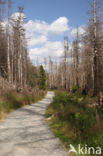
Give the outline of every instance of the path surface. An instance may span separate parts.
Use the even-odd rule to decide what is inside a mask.
[[[18,109],[18,110],[13,112],[9,114],[8,118],[2,123],[0,123],[0,156],[67,156],[67,152],[66,152],[64,147],[63,146],[57,138],[55,138],[46,122],[44,117],[45,111],[48,105],[52,102],[53,96],[54,95],[53,92],[48,92],[47,96],[41,101],[39,101],[39,102],[23,108]]]

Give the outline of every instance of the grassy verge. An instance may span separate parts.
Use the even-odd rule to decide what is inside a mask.
[[[15,91],[11,91],[8,93],[3,93],[0,97],[0,121],[4,120],[8,114],[9,113],[12,111],[13,111],[19,108],[24,106],[29,105],[38,101],[39,100],[40,100],[46,95],[46,91],[40,90],[42,91],[38,90],[33,90],[35,91],[29,92],[26,91],[22,93],[18,93]]]
[[[97,107],[90,107],[88,106],[92,104],[92,101],[93,99],[87,96],[82,95],[79,91],[75,91],[74,93],[70,93],[62,91],[56,91],[53,103],[50,105],[46,113],[46,117],[49,118],[47,117],[53,116],[49,121],[51,127],[56,137],[59,137],[65,145],[68,150],[69,150],[69,145],[72,144],[76,149],[78,148],[78,144],[81,144],[81,146],[85,147],[86,144],[88,148],[89,147],[94,147],[96,150],[96,147],[100,146],[103,150],[103,108],[99,106]],[[92,151],[91,154],[92,156]],[[73,155],[72,153],[71,156]]]

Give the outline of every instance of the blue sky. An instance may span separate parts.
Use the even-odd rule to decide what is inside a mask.
[[[87,12],[89,8],[88,1],[89,0],[15,0],[17,1],[13,1],[13,6],[17,11],[17,6],[22,5],[26,14],[28,21],[29,19],[33,20],[37,19],[42,20],[49,22],[51,22],[59,17],[66,16],[70,21],[71,25],[75,26],[80,25],[82,25],[86,23],[88,18]]]
[[[24,8],[24,12],[27,18],[25,27],[27,31],[27,37],[32,39],[29,42],[29,52],[31,59],[35,62],[36,57],[46,57],[44,56],[58,57],[62,55],[63,49],[63,39],[66,34],[69,38],[70,41],[73,36],[75,31],[76,26],[80,27],[80,32],[83,32],[82,26],[86,25],[88,21],[88,14],[87,14],[89,7],[88,0],[16,0],[12,0],[13,2],[12,7],[13,5],[13,9],[16,13],[17,9],[17,5],[18,6],[22,5]]]

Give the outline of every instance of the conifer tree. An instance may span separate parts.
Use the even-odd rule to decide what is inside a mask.
[[[46,73],[42,65],[39,67],[39,88],[42,89],[46,89],[46,82],[47,78],[46,77]]]

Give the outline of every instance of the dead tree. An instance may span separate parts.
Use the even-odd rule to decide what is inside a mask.
[[[94,95],[97,95],[98,89],[98,78],[97,74],[98,76],[98,72],[97,65],[98,67],[97,60],[98,55],[97,46],[97,40],[96,42],[97,38],[97,26],[96,13],[96,2],[97,1],[93,0],[94,12],[94,41],[93,39],[94,45],[93,49],[94,55]]]
[[[13,39],[14,37],[14,82],[17,88],[17,90],[21,89],[20,90],[25,86],[26,86],[26,83],[27,79],[26,81],[27,73],[26,69],[27,63],[27,46],[25,34],[25,29],[23,27],[24,22],[25,18],[23,15],[23,8],[21,7],[19,7],[19,14],[18,18],[14,21],[13,31],[14,31],[13,35],[14,33]]]
[[[49,59],[49,85],[50,89],[53,89],[54,84],[52,83],[54,83],[53,80],[53,62],[50,56]]]
[[[67,89],[67,56],[69,48],[68,39],[68,37],[64,37],[64,89]]]
[[[79,49],[80,51],[79,46],[79,31],[77,27],[77,31],[75,40],[73,42],[73,62],[74,66],[73,64],[75,75],[75,86],[79,87]]]
[[[7,33],[7,46],[8,44],[7,48],[8,46],[7,51],[7,64],[8,78],[8,82],[11,83],[11,68],[10,61],[11,63],[10,56],[10,0],[8,0],[8,20]]]

